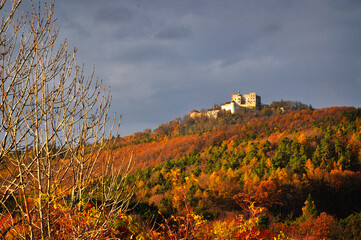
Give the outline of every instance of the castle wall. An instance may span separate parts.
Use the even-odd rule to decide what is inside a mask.
[[[228,103],[222,105],[221,108],[222,109],[226,111],[231,111],[232,114],[234,114],[237,109],[239,109],[238,103],[237,105],[233,100],[232,102]]]
[[[194,119],[197,118],[204,116],[211,118],[217,118],[218,116],[219,110],[210,110],[204,113],[196,112],[194,112],[190,113],[189,116]]]
[[[256,95],[256,93],[254,92],[252,92],[248,94],[232,94],[231,97],[231,103],[229,103],[222,105],[222,109],[229,110],[233,113],[234,113],[236,109],[232,106],[228,104],[231,104],[233,102],[240,107],[253,108],[258,108],[258,110],[261,106],[261,97]]]
[[[256,108],[260,109],[261,107],[261,97],[257,96],[255,92],[252,92],[248,94],[232,94],[231,97],[231,102],[228,102],[222,105],[221,108],[222,110],[229,111],[233,114],[241,107],[252,108]],[[195,118],[205,116],[212,118],[217,118],[219,110],[208,110],[208,111],[204,113],[200,113],[197,111],[192,112],[189,114],[191,118]]]
[[[206,115],[210,118],[217,118],[218,116],[219,110],[210,110],[206,112]]]

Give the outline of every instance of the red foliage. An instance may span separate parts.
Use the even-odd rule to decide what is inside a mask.
[[[16,220],[9,214],[3,215],[5,216],[0,217],[0,234],[4,236],[6,235],[6,234],[16,222]]]
[[[245,182],[243,191],[238,194],[234,197],[240,206],[245,209],[248,204],[252,202],[259,206],[264,206],[262,207],[270,208],[276,204],[280,203],[281,189],[280,191],[275,182],[270,180],[262,181],[259,183],[255,181],[250,180]]]

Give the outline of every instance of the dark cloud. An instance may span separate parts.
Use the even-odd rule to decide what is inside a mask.
[[[129,22],[133,16],[133,12],[127,8],[110,6],[108,7],[104,7],[99,9],[96,14],[95,17],[95,21],[105,22],[113,24],[120,24],[125,22]]]
[[[111,86],[114,101],[113,110],[122,114],[124,119],[122,134],[128,134],[136,130],[156,127],[158,124],[186,114],[192,108],[208,108],[214,104],[229,101],[230,94],[239,90],[244,93],[255,91],[261,95],[263,103],[270,103],[275,100],[286,99],[302,101],[315,107],[324,107],[338,105],[360,106],[361,75],[360,71],[361,53],[361,1],[307,0],[303,1],[291,0],[253,1],[185,0],[123,1],[109,0],[104,2],[92,0],[82,1],[61,0],[57,2],[60,12],[57,17],[61,27],[61,34],[77,47],[80,58],[88,65],[96,64],[96,73]]]
[[[154,61],[158,60],[166,55],[166,53],[162,48],[154,46],[150,46],[152,47],[138,47],[125,52],[126,53],[122,54],[122,58],[127,62],[135,62],[150,61]]]
[[[278,24],[272,23],[271,24],[267,24],[263,29],[264,33],[267,33],[274,34],[280,31],[281,29],[281,28]]]
[[[179,63],[181,56],[180,57],[175,49],[168,46],[162,46],[161,44],[153,42],[142,42],[140,43],[135,43],[129,44],[129,46],[112,54],[112,59],[117,62],[127,64],[146,64],[168,66],[173,65]]]
[[[75,34],[76,34],[82,37],[83,38],[88,38],[92,35],[91,34],[89,30],[90,29],[88,29],[77,22],[72,21],[71,19],[67,18],[65,27],[70,30]]]
[[[184,39],[190,36],[191,35],[191,31],[189,27],[181,26],[177,26],[173,27],[168,27],[164,29],[159,31],[155,36],[156,39],[167,40],[171,40]]]

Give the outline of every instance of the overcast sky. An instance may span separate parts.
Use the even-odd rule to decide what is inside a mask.
[[[66,38],[71,46],[78,47],[78,59],[86,65],[89,71],[95,65],[96,75],[110,85],[113,98],[112,111],[124,115],[120,135],[126,135],[149,128],[154,129],[160,124],[182,116],[192,109],[208,108],[230,100],[231,93],[244,93],[255,92],[262,97],[262,103],[269,104],[280,99],[300,101],[317,108],[333,106],[361,106],[361,0],[311,0],[307,1],[291,0],[144,0],[56,0],[55,11],[61,39]]]

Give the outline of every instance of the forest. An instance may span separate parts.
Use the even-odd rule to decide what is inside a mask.
[[[126,180],[128,184],[135,185],[134,193],[130,205],[130,213],[141,226],[147,226],[143,231],[150,229],[167,239],[191,238],[246,239],[359,239],[361,235],[361,173],[361,110],[353,107],[336,107],[317,109],[299,104],[297,108],[288,107],[292,101],[273,102],[261,110],[243,109],[233,115],[223,112],[218,119],[202,118],[192,119],[187,116],[161,125],[153,131],[148,130],[125,137],[113,139],[114,143],[107,150],[117,158],[133,155],[133,170]],[[279,104],[286,106],[281,113]]]
[[[297,101],[275,101],[259,110],[242,108],[234,114],[221,110],[217,118],[201,116],[193,118],[187,115],[159,125],[155,130],[148,129],[123,137],[119,137],[120,116],[110,116],[111,96],[108,88],[93,73],[87,74],[84,66],[77,62],[76,49],[70,50],[66,40],[59,42],[59,31],[55,25],[54,0],[43,1],[2,0],[0,4],[0,233],[0,239],[249,239],[361,239],[361,109],[353,107],[332,107],[317,109]]]

